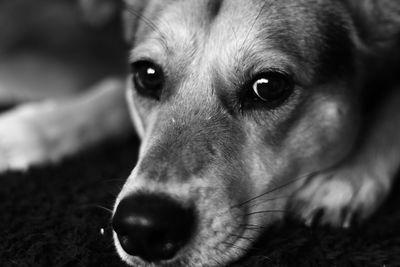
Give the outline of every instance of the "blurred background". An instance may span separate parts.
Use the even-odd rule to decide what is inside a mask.
[[[125,46],[121,36],[121,25],[116,6],[119,1],[109,0],[0,0],[0,106],[10,105],[27,100],[37,100],[50,97],[62,97],[83,90],[98,80],[110,75],[123,75],[125,68]]]

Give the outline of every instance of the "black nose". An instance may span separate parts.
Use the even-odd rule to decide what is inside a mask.
[[[179,205],[176,201],[164,196],[145,194],[137,194],[124,198],[119,204],[113,218],[112,224],[114,229],[118,236],[121,245],[125,252],[133,256],[137,256],[148,262],[156,262],[158,261],[172,259],[175,255],[189,240],[194,229],[195,216],[192,208]]]

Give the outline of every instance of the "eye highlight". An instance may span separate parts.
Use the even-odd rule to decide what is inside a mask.
[[[251,93],[250,93],[252,101],[257,101],[265,103],[270,108],[276,107],[283,103],[292,93],[294,89],[294,83],[292,78],[288,75],[280,72],[274,71],[258,74],[250,83],[251,87]]]
[[[154,63],[150,61],[138,61],[131,64],[131,67],[133,83],[137,91],[142,95],[150,97],[159,100],[161,95],[162,90],[164,85],[164,74],[161,67]]]

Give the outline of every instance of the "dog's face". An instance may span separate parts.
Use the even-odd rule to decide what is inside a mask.
[[[128,263],[135,266],[216,266],[226,264],[242,256],[260,234],[262,228],[280,219],[290,194],[309,174],[331,166],[343,158],[352,145],[356,118],[353,99],[356,94],[354,64],[355,59],[351,24],[344,10],[337,1],[294,0],[274,1],[208,0],[154,1],[128,1],[125,16],[128,22],[127,30],[134,38],[130,61],[132,68],[127,94],[135,126],[142,139],[139,160],[117,199],[114,217],[115,241],[120,256]],[[140,16],[133,33],[131,25]]]

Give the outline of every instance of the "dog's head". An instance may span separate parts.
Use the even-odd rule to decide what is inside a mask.
[[[133,266],[213,266],[224,265],[244,255],[264,227],[282,218],[287,201],[294,189],[312,173],[331,166],[343,158],[351,147],[355,135],[356,115],[354,99],[358,83],[355,68],[355,50],[352,24],[345,10],[338,1],[292,0],[277,1],[267,0],[248,1],[230,0],[132,1],[127,1],[124,13],[127,34],[132,41],[130,62],[132,69],[128,84],[127,94],[135,127],[142,140],[138,162],[118,197],[113,220],[116,247],[123,260]]]

